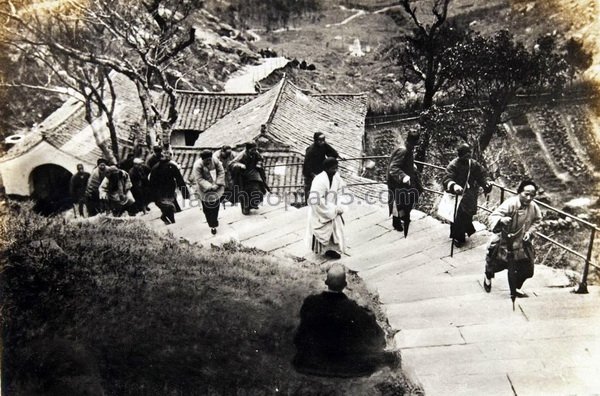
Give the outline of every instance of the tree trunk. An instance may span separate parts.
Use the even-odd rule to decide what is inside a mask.
[[[489,114],[486,113],[486,120],[484,129],[478,140],[479,146],[479,154],[482,155],[490,144],[491,140],[497,131],[497,126],[501,121],[501,112],[499,115],[497,112],[493,112]]]
[[[107,117],[107,122],[106,124],[108,128],[110,136],[112,152],[117,162],[115,163],[117,163],[121,160],[119,150],[119,145],[117,133],[116,128],[114,121],[112,117]]]
[[[116,164],[117,159],[108,147],[106,141],[105,137],[101,130],[97,129],[97,123],[94,123],[95,114],[94,113],[92,101],[90,97],[86,97],[85,104],[84,102],[85,110],[85,119],[88,124],[92,130],[95,141],[97,145],[101,150],[105,159],[111,162]],[[100,112],[99,116],[102,117],[105,113]]]
[[[426,129],[421,135],[420,140],[420,144],[416,149],[415,156],[415,160],[423,162],[426,162],[428,150],[429,150],[430,140],[431,133]],[[418,171],[422,172],[424,168],[424,164],[416,164]]]
[[[425,81],[425,91],[423,99],[422,110],[425,110],[430,108],[433,104],[433,98],[435,94],[434,87],[435,78],[432,78],[428,75]]]
[[[167,120],[166,122],[161,123],[162,133],[162,140],[163,144],[170,144],[170,138],[173,127],[178,119],[177,104],[177,97],[172,87],[167,83],[165,79],[161,75],[162,85],[165,92],[168,96],[169,106]]]
[[[146,143],[150,149],[157,144],[157,135],[156,130],[157,128],[156,115],[152,107],[152,104],[148,89],[140,81],[136,81],[136,86],[141,105],[142,105],[145,126],[146,134]]]
[[[425,86],[425,91],[423,101],[422,110],[429,109],[433,104],[433,98],[435,94],[436,68],[435,70],[435,59],[433,53],[433,51],[430,47],[427,62],[425,78],[424,84]]]

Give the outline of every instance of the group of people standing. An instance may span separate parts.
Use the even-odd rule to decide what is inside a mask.
[[[270,191],[263,167],[263,156],[259,153],[256,142],[249,142],[245,144],[245,149],[236,155],[230,146],[225,145],[213,153],[211,150],[203,150],[200,154],[200,159],[194,163],[192,173],[192,181],[196,188],[197,196],[201,202],[203,212],[213,235],[217,233],[219,208],[222,202],[228,201],[235,205],[239,201],[243,215],[248,215],[252,209],[257,209],[262,202],[266,192]]]
[[[103,158],[97,159],[97,164],[91,173],[85,172],[82,164],[77,164],[77,171],[71,178],[70,190],[72,198],[77,207],[76,213],[84,217],[84,206],[89,217],[106,212],[118,217],[127,212],[131,217],[141,212],[145,214],[149,209],[148,204],[153,201],[162,213],[161,219],[168,224],[175,223],[174,213],[181,210],[176,200],[176,190],[181,189],[182,193],[186,195],[185,183],[177,164],[172,161],[170,151],[155,147],[153,152],[145,161],[141,158],[129,157],[117,166],[111,164]]]
[[[230,146],[225,145],[215,152],[206,149],[200,153],[200,158],[193,164],[191,180],[194,192],[192,196],[183,177],[178,164],[172,160],[172,152],[167,148],[156,146],[146,160],[131,156],[117,166],[111,165],[104,158],[98,159],[97,164],[91,173],[85,172],[82,164],[77,164],[77,171],[71,179],[70,191],[73,201],[76,205],[76,213],[83,217],[85,206],[89,217],[104,212],[109,212],[116,216],[121,216],[125,211],[132,215],[149,210],[148,203],[153,202],[161,211],[161,220],[167,225],[175,223],[175,213],[182,211],[177,199],[177,191],[180,191],[184,199],[196,198],[201,201],[203,211],[212,233],[216,234],[220,204],[224,201],[241,204],[243,215],[249,214],[251,209],[257,209],[262,202],[264,194],[269,190],[262,165],[263,159],[257,149],[256,143],[248,142],[242,152],[235,154]]]

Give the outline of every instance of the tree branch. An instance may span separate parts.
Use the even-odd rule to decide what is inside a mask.
[[[411,8],[410,4],[410,0],[401,0],[401,4],[406,13],[407,12],[414,22],[416,27],[424,34],[427,34],[426,30],[418,19],[416,15],[416,6],[415,8]]]
[[[193,27],[188,30],[188,38],[185,40],[177,44],[173,49],[169,51],[158,59],[156,60],[159,65],[172,58],[189,46],[194,43],[195,39],[195,28]]]

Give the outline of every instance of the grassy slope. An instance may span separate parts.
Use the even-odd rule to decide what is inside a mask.
[[[246,392],[250,394],[358,394],[401,394],[405,386],[403,378],[385,369],[369,378],[349,380],[324,379],[296,374],[290,363],[295,351],[292,341],[303,298],[322,289],[322,269],[299,263],[288,263],[254,251],[242,251],[234,245],[219,249],[190,246],[154,234],[140,222],[97,223],[66,223],[61,219],[46,219],[22,211],[3,217],[1,233],[3,247],[3,302],[2,320],[4,327],[3,385],[5,393],[13,395],[32,394],[41,389],[43,394],[67,394],[76,390],[104,389],[107,394],[132,395],[177,395]],[[377,310],[376,305],[356,277],[349,282],[349,296]]]

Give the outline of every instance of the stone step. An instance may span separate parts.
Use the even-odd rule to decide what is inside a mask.
[[[298,231],[306,228],[307,220],[306,221],[307,211],[305,210],[299,210],[292,207],[291,209],[279,211],[273,217],[269,217],[265,223],[260,222],[254,230],[254,232],[247,230],[243,232],[238,231],[238,233],[242,242],[251,244],[256,242],[258,240],[269,240],[288,233]]]
[[[460,333],[465,343],[481,343],[496,342],[516,340],[536,340],[540,341],[544,340],[550,344],[557,342],[561,343],[559,339],[574,338],[596,335],[600,318],[600,314],[596,313],[593,321],[586,317],[582,318],[572,318],[543,320],[532,321],[527,317],[525,322],[517,323],[511,323],[510,328],[501,322],[496,322],[488,324],[464,325],[460,327]]]
[[[430,327],[462,326],[493,323],[498,322],[505,323],[510,322],[523,323],[527,321],[520,311],[512,311],[512,304],[507,294],[503,296],[492,294],[487,294],[480,288],[477,293],[458,296],[449,296],[438,298],[407,302],[386,304],[385,309],[389,323],[396,329],[422,329]]]
[[[300,234],[296,232],[292,232],[273,239],[269,239],[257,240],[249,244],[249,245],[268,252],[272,252],[278,249],[281,249],[296,242],[304,240],[304,234]],[[246,242],[243,243],[246,244]]]
[[[451,267],[448,263],[440,260],[433,260],[422,252],[418,252],[409,256],[400,258],[392,257],[386,260],[382,260],[381,265],[374,266],[359,273],[363,279],[372,282],[377,282],[384,281],[389,278],[403,278],[405,276],[422,280],[427,276],[433,276],[441,274]],[[411,275],[414,274],[414,278]]]
[[[451,377],[450,378],[434,375],[420,376],[419,379],[426,395],[431,396],[441,395],[440,396],[451,394],[455,396],[489,395],[500,396],[514,396],[511,385],[506,375],[501,373],[495,374],[492,373],[488,374],[470,374]]]
[[[600,388],[600,368],[598,366],[586,368],[578,367],[576,368],[564,369],[558,373],[552,370],[543,370],[539,371],[529,370],[524,371],[514,370],[509,371],[508,375],[515,390],[515,394],[520,396],[555,395],[597,395]]]

